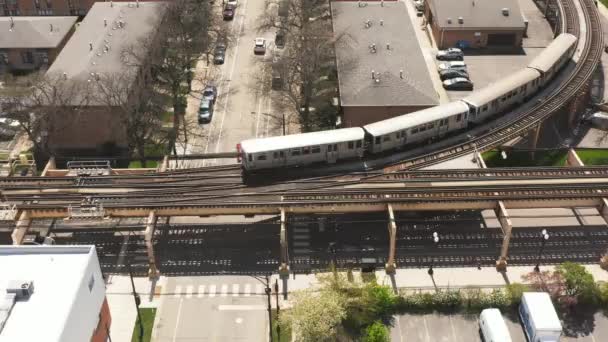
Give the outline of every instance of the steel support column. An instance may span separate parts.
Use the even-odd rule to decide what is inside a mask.
[[[577,167],[581,167],[585,166],[574,149],[570,148],[568,151],[567,155],[566,166]]]
[[[155,229],[156,227],[157,217],[154,211],[150,211],[147,221],[146,228],[144,235],[147,253],[149,265],[148,275],[150,279],[156,279],[159,275],[159,271],[157,267],[156,262],[154,250],[154,245],[153,241]]]
[[[387,264],[385,266],[386,273],[390,274],[394,274],[396,270],[395,256],[396,242],[396,236],[397,228],[395,220],[393,208],[390,202],[387,207],[389,218],[388,228],[389,238],[389,252]]]
[[[503,233],[503,240],[501,248],[501,253],[499,258],[496,263],[496,267],[498,271],[505,271],[507,266],[508,252],[509,244],[511,236],[512,228],[512,224],[505,206],[502,201],[498,201],[495,211],[496,216],[501,225]]]
[[[528,134],[529,140],[529,148],[532,149],[536,149],[541,129],[541,123],[537,123],[539,124],[534,128],[530,130]],[[534,158],[534,152],[530,152],[532,153],[532,158]]]
[[[53,170],[56,169],[56,164],[55,157],[51,157],[48,161],[44,169],[41,174],[42,177],[47,176],[49,170]]]
[[[12,239],[13,245],[21,245],[25,236],[29,229],[32,220],[30,216],[28,211],[23,211],[19,216],[15,227],[11,235]]]
[[[284,209],[281,209],[280,217],[281,221],[280,240],[280,260],[279,273],[282,277],[289,276],[289,263],[288,248],[287,233],[287,229],[286,214]]]
[[[169,164],[169,157],[165,155],[160,165],[159,166],[158,171],[161,172],[166,172],[168,168]]]

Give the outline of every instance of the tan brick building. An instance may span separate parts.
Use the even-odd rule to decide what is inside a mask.
[[[425,0],[425,17],[431,28],[433,36],[438,48],[443,49],[451,47],[472,48],[478,48],[495,47],[516,49],[521,47],[522,41],[526,31],[526,26],[517,0],[466,0],[462,1],[448,0]]]
[[[77,17],[0,17],[0,62],[0,73],[44,69],[51,65],[72,34]]]
[[[340,98],[340,103],[343,112],[342,125],[346,127],[355,127],[416,111],[439,104],[439,97],[434,88],[411,22],[404,3],[395,1],[377,2],[335,1],[331,5],[334,34],[339,38],[336,44],[336,53]]]

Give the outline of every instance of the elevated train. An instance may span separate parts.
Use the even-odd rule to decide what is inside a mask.
[[[576,47],[577,38],[573,35],[565,33],[560,35],[523,69],[459,100],[373,123],[365,126],[324,131],[246,140],[238,144],[239,160],[245,173],[253,173],[257,170],[265,170],[308,165],[318,163],[326,163],[330,164],[349,159],[364,157],[365,153],[372,155],[403,148],[410,144],[441,138],[450,133],[466,129],[468,126],[478,124],[497,114],[502,113],[528,100],[548,83],[571,58]]]

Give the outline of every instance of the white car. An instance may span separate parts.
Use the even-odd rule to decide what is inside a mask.
[[[466,64],[462,61],[451,61],[447,62],[439,63],[438,68],[439,71],[444,70],[446,70],[452,68],[466,68]]]
[[[237,6],[237,0],[228,0],[227,3],[229,5],[231,5],[235,7]]]
[[[264,55],[266,51],[266,42],[264,38],[257,38],[255,39],[254,54],[259,54]]]

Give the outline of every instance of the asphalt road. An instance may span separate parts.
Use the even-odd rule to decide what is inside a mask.
[[[223,23],[231,32],[224,65],[208,65],[203,61],[199,62],[196,68],[193,86],[193,93],[188,102],[186,117],[189,127],[193,127],[196,132],[184,147],[186,154],[201,153],[232,152],[236,150],[236,145],[244,139],[276,135],[281,133],[281,127],[278,127],[270,89],[270,68],[274,47],[274,31],[258,33],[256,29],[259,16],[265,13],[265,1],[249,0],[240,0],[237,6],[235,19]],[[213,119],[209,124],[197,125],[197,112],[200,99],[199,93],[205,84],[216,84],[219,96],[216,101]],[[224,159],[220,160],[199,160],[184,162],[179,166],[186,167],[195,167],[234,163],[234,159]],[[254,39],[258,37],[266,38],[267,50],[264,56],[253,54]]]
[[[222,276],[224,277],[199,277],[167,278],[167,291],[173,294],[162,297],[159,314],[159,326],[155,331],[153,341],[174,342],[185,341],[253,341],[266,342],[268,337],[267,298],[263,290],[263,285],[252,277]]]

